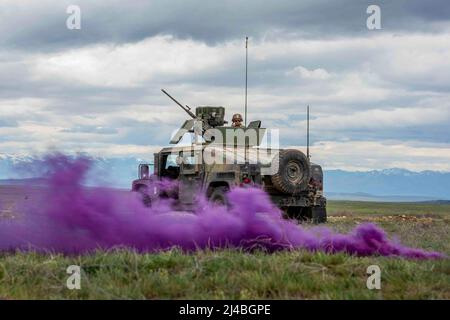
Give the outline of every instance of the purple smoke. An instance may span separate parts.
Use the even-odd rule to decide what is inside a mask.
[[[48,183],[41,197],[20,206],[21,216],[14,219],[0,219],[0,251],[17,250],[53,251],[67,253],[86,253],[100,248],[127,247],[143,252],[152,252],[177,246],[187,251],[206,248],[240,247],[246,249],[261,248],[271,251],[283,249],[305,249],[313,251],[319,250],[330,253],[343,252],[360,256],[377,255],[425,259],[443,257],[440,253],[405,247],[399,243],[389,240],[383,230],[371,223],[360,225],[348,234],[340,234],[324,227],[304,228],[291,221],[282,218],[280,210],[273,205],[266,194],[258,189],[235,188],[229,194],[231,209],[213,205],[201,199],[194,214],[190,213],[176,212],[172,209],[170,199],[163,200],[149,207],[144,206],[138,194],[129,192],[120,192],[104,188],[87,188],[82,185],[91,164],[87,158],[71,159],[62,155],[48,157],[46,163],[50,169]]]

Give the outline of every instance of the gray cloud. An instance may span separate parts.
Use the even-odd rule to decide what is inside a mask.
[[[398,155],[402,165],[411,158],[410,169],[426,168],[430,159],[415,151],[425,149],[440,155],[448,147],[450,136],[448,125],[450,121],[450,53],[449,4],[444,1],[301,1],[229,1],[205,5],[202,1],[131,1],[125,6],[120,1],[62,1],[20,2],[8,0],[0,5],[0,27],[4,31],[0,40],[0,152],[33,151],[49,148],[105,154],[143,154],[167,143],[170,135],[187,116],[159,91],[165,88],[184,103],[191,105],[224,105],[228,116],[243,109],[243,36],[250,35],[249,117],[261,119],[266,127],[281,129],[282,145],[303,145],[305,140],[305,105],[312,106],[312,142],[318,147],[329,146],[335,153],[342,144],[348,149],[336,156],[323,149],[327,166],[340,167],[346,158],[353,167],[371,166],[361,160],[371,145],[386,149],[377,151],[377,168],[388,157],[391,143],[410,154]],[[370,32],[365,27],[367,4],[381,5],[383,30]],[[67,4],[79,4],[82,9],[82,31],[70,31],[65,28]],[[353,157],[352,142],[359,147],[358,162]],[[449,168],[434,156],[435,168]]]
[[[18,124],[18,120],[12,117],[1,117],[0,120],[0,127],[6,128],[9,127],[16,127]]]
[[[423,1],[419,0],[374,1],[370,0],[357,1],[353,0],[336,1],[314,0],[301,1],[295,0],[285,0],[269,1],[253,0],[245,1],[231,0],[211,3],[199,0],[152,1],[132,0],[125,3],[119,0],[107,1],[70,0],[56,1],[51,0],[19,2],[11,0],[7,0],[0,15],[0,27],[3,32],[0,43],[4,47],[30,49],[36,51],[73,47],[102,42],[120,43],[133,42],[161,34],[170,34],[182,39],[191,38],[212,44],[249,35],[256,39],[269,36],[300,36],[312,38],[328,38],[338,36],[360,36],[370,34],[366,27],[366,7],[371,4],[378,4],[382,9],[382,28],[390,32],[403,31],[442,32],[442,22],[447,22],[450,15],[450,6],[448,1],[442,0]],[[67,30],[65,24],[67,16],[66,7],[72,4],[80,5],[82,12],[82,29],[78,31]]]
[[[116,128],[112,128],[99,126],[74,126],[76,127],[62,129],[61,132],[68,133],[85,133],[104,134],[109,135],[118,133],[118,131]]]

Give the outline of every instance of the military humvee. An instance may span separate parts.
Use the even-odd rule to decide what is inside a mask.
[[[261,127],[261,121],[253,121],[245,128],[235,128],[226,126],[224,121],[225,109],[221,107],[197,107],[194,115],[188,106],[184,107],[167,93],[163,91],[193,118],[184,123],[182,127],[171,140],[171,144],[177,144],[186,133],[193,134],[194,141],[191,145],[167,147],[154,154],[154,173],[150,175],[149,164],[139,165],[139,178],[132,183],[132,191],[140,192],[145,203],[149,204],[162,196],[173,198],[176,207],[182,210],[192,210],[195,206],[196,197],[200,191],[212,202],[232,207],[227,198],[227,192],[233,187],[259,187],[266,191],[274,203],[283,210],[287,217],[303,220],[311,220],[316,223],[326,222],[326,200],[323,194],[323,174],[321,166],[310,162],[307,156],[301,150],[272,148],[261,146],[267,129]],[[156,189],[154,182],[162,180],[177,181],[176,188],[168,193]]]

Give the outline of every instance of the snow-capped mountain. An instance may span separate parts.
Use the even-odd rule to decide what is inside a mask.
[[[92,185],[101,185],[122,188],[129,188],[132,180],[137,178],[138,163],[149,163],[149,159],[142,159],[131,157],[117,157],[111,158],[97,157],[93,157],[91,170],[87,180],[87,184]],[[17,180],[30,179],[44,176],[47,169],[44,158],[37,156],[21,156],[0,154],[0,181],[10,180]],[[15,184],[21,181],[14,181]]]
[[[419,201],[426,199],[435,199],[450,200],[450,172],[425,171],[415,172],[399,168],[390,168],[390,169],[355,172],[339,170],[325,170],[325,193],[329,194],[331,198],[353,199],[352,195],[372,196],[385,199],[389,198],[400,201],[404,199],[413,200],[416,196]],[[129,188],[132,180],[137,178],[138,163],[151,163],[152,159],[140,159],[132,157],[117,157],[113,158],[93,158],[93,167],[87,183],[98,185],[104,185],[121,188]],[[15,179],[28,179],[38,177],[43,174],[43,159],[39,157],[25,156],[19,156],[0,154],[0,180]]]
[[[376,170],[360,172],[354,172],[339,170],[331,170],[325,171],[325,188],[326,192],[339,193],[363,193],[378,196],[384,196],[411,197],[415,196],[420,197],[427,197],[437,199],[450,199],[450,172],[427,171],[415,172],[404,169],[392,168],[393,169]]]

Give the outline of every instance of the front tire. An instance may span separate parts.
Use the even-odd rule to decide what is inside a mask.
[[[141,185],[137,190],[141,198],[142,202],[145,205],[143,206],[149,207],[151,206],[152,200],[149,194],[148,193],[148,187],[145,185]]]

